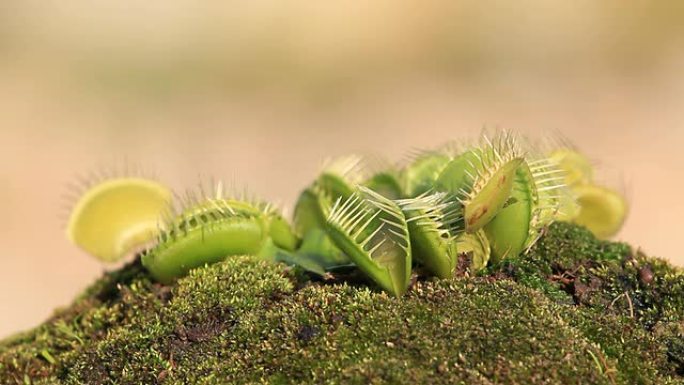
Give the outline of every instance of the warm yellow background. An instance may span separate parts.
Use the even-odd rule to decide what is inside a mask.
[[[397,160],[410,148],[429,147],[479,131],[483,126],[511,128],[530,133],[559,132],[579,144],[600,166],[602,180],[628,193],[633,213],[620,237],[683,266],[681,226],[684,153],[684,6],[680,0],[662,1],[533,0],[515,1],[314,1],[304,0],[186,1],[87,1],[3,0],[0,6],[0,312],[0,336],[38,323],[57,305],[66,303],[106,268],[69,244],[62,233],[66,183],[87,172],[134,162],[156,171],[162,180],[179,189],[213,176],[246,187],[263,197],[290,205],[298,192],[314,176],[322,158],[348,152],[377,153]]]

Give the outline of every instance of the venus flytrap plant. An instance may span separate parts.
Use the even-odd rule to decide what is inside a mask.
[[[445,191],[450,193],[455,196],[460,196],[465,197],[475,182],[478,166],[476,166],[480,161],[480,157],[476,154],[481,151],[476,148],[472,148],[465,151],[450,161],[442,170],[433,183],[433,187],[439,191]]]
[[[373,168],[366,159],[356,156],[342,157],[328,163],[314,182],[301,193],[294,210],[294,231],[278,211],[269,204],[253,199],[224,198],[221,183],[209,197],[201,185],[198,193],[176,198],[181,208],[160,219],[160,214],[170,207],[171,193],[160,184],[141,178],[122,178],[106,180],[88,190],[78,202],[70,220],[69,235],[73,241],[102,260],[116,260],[155,238],[156,242],[142,254],[142,263],[156,280],[168,285],[194,268],[221,261],[232,255],[252,255],[273,262],[281,262],[324,277],[341,269],[357,268],[388,293],[399,296],[408,289],[413,258],[426,269],[420,272],[447,279],[463,268],[475,273],[485,267],[490,259],[516,258],[534,244],[551,222],[565,218],[585,225],[600,236],[609,237],[622,225],[627,208],[623,198],[610,190],[594,185],[582,157],[566,149],[549,158],[540,157],[531,145],[520,145],[513,135],[503,132],[474,146],[450,146],[422,153],[400,170],[387,165]]]
[[[327,219],[327,231],[333,241],[364,273],[386,291],[396,296],[401,296],[407,289],[410,281],[412,257],[409,230],[404,214],[396,203],[365,187],[359,186],[357,191],[346,199],[338,198]]]

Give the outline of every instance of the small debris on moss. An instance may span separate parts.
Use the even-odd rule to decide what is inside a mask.
[[[42,325],[0,342],[0,383],[7,384],[295,384],[307,383],[352,384],[384,383],[399,384],[684,384],[684,272],[664,261],[633,252],[628,245],[597,240],[583,227],[556,223],[529,253],[516,260],[505,260],[476,276],[465,275],[446,280],[417,277],[406,296],[397,299],[373,288],[337,280],[310,280],[303,273],[249,257],[236,257],[195,271],[169,287],[153,283],[137,260],[118,271],[105,274],[69,306],[58,311]]]

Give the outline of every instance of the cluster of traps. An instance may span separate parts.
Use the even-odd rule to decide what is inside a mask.
[[[472,145],[450,145],[416,154],[402,165],[371,166],[362,156],[347,156],[328,162],[319,175],[301,194],[296,203],[292,225],[271,205],[255,199],[225,197],[220,184],[209,194],[202,191],[185,199],[174,199],[168,189],[159,183],[140,177],[119,177],[100,181],[84,191],[71,215],[68,232],[72,241],[101,260],[114,261],[142,249],[142,263],[156,280],[167,284],[187,274],[189,270],[220,261],[232,255],[252,255],[271,261],[295,266],[311,273],[326,276],[340,270],[358,269],[372,282],[389,293],[400,296],[408,289],[413,269],[419,267],[422,274],[445,278],[452,277],[465,264],[469,272],[476,273],[490,264],[526,253],[553,221],[573,221],[586,226],[600,237],[610,237],[620,229],[627,212],[625,201],[619,193],[593,183],[593,168],[583,155],[569,147],[546,149],[520,141],[512,133],[502,132],[490,138],[484,136]]]

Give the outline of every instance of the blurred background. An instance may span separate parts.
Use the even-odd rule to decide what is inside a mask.
[[[537,136],[561,133],[594,158],[604,181],[629,195],[632,215],[618,238],[684,266],[679,240],[684,211],[681,197],[684,160],[684,3],[678,0],[646,1],[595,0],[447,1],[355,1],[256,0],[223,2],[187,0],[97,1],[3,0],[0,4],[0,310],[0,336],[33,326],[49,315],[55,306],[66,304],[107,267],[66,242],[63,217],[71,202],[63,198],[68,183],[89,172],[133,162],[155,172],[161,180],[176,188],[191,187],[210,177],[221,178],[290,208],[299,191],[315,176],[323,158],[349,152],[376,153],[397,161],[411,148],[424,148],[477,133],[484,127],[510,128]]]

